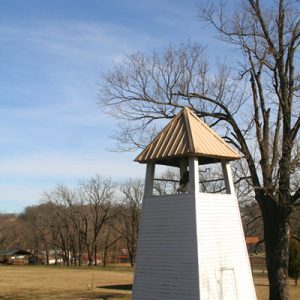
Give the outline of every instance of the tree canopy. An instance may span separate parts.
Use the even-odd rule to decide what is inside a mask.
[[[247,183],[253,188],[255,198],[261,210],[264,224],[264,235],[270,290],[270,299],[289,299],[287,278],[290,216],[295,206],[299,204],[300,190],[298,183],[299,177],[300,150],[299,145],[300,111],[299,95],[300,86],[299,61],[298,57],[300,41],[300,16],[299,1],[286,1],[282,0],[265,3],[258,0],[242,0],[233,8],[231,2],[229,8],[222,4],[216,5],[210,1],[201,4],[199,10],[199,19],[216,30],[220,39],[231,45],[241,54],[237,56],[238,69],[220,62],[213,68],[209,65],[204,46],[191,42],[184,43],[176,47],[171,45],[163,52],[154,51],[149,55],[137,53],[126,56],[122,62],[116,65],[104,76],[100,87],[99,102],[109,113],[121,120],[120,130],[115,137],[125,150],[141,147],[151,139],[161,125],[160,120],[171,118],[184,106],[188,106],[212,126],[218,126],[225,139],[243,154],[247,174],[250,178]]]

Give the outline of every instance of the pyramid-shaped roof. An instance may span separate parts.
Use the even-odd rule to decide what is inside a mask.
[[[188,108],[183,108],[159,134],[155,138],[137,157],[135,161],[142,163],[153,162],[170,165],[177,165],[175,157],[179,157],[198,156],[200,163],[207,163],[222,160],[235,160],[240,158],[240,155],[229,146],[222,138],[200,119],[198,117],[193,111]]]

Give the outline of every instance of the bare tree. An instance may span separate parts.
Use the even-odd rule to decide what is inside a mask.
[[[152,134],[160,124],[159,120],[173,117],[180,108],[187,106],[193,109],[212,126],[218,126],[225,139],[233,145],[243,154],[247,169],[248,182],[253,189],[255,198],[261,210],[264,227],[264,236],[268,274],[270,285],[270,300],[289,299],[288,286],[288,257],[290,222],[290,216],[295,206],[299,204],[300,189],[295,179],[299,169],[299,129],[300,125],[299,100],[299,75],[296,68],[299,61],[296,56],[300,42],[300,21],[299,2],[278,0],[271,5],[261,5],[259,0],[243,0],[233,13],[220,6],[216,7],[209,3],[200,8],[200,18],[215,27],[222,39],[234,45],[243,55],[239,76],[233,76],[231,69],[221,64],[214,73],[210,73],[203,48],[196,44],[189,43],[178,48],[170,47],[162,54],[155,52],[150,57],[139,53],[128,56],[105,75],[100,91],[100,103],[113,115],[123,119],[117,139],[125,145],[140,146],[149,141],[144,136],[152,138]]]
[[[108,257],[109,251],[122,237],[122,235],[114,228],[118,228],[118,225],[117,216],[113,214],[112,218],[106,223],[103,229],[103,230],[100,241],[101,242],[102,254],[102,266],[106,268]],[[118,211],[114,209],[112,209],[116,212]]]
[[[55,250],[58,246],[63,252],[64,260],[64,264],[81,264],[81,260],[83,244],[83,230],[80,226],[82,221],[80,217],[82,212],[81,205],[76,189],[73,190],[61,185],[59,185],[50,192],[44,194],[44,199],[45,201],[52,204],[52,211],[51,213],[53,222],[51,222],[50,228],[53,236],[57,242],[55,245]]]
[[[123,238],[125,239],[128,253],[131,265],[133,267],[136,253],[138,233],[139,223],[141,210],[141,206],[143,194],[144,187],[140,180],[135,180],[129,179],[128,181],[122,184],[120,189],[123,194],[123,198],[121,204],[118,208],[117,217],[117,222],[115,228],[116,231],[120,233]]]
[[[32,235],[27,225],[24,221],[21,215],[10,213],[0,214],[0,248],[2,249],[17,248],[21,248],[30,249],[34,243],[31,237]]]
[[[260,209],[257,202],[252,201],[243,205],[241,208],[241,213],[243,224],[243,225],[245,236],[257,236],[261,238],[263,237],[263,230],[262,217]]]
[[[85,248],[88,256],[88,265],[97,264],[97,240],[103,226],[110,217],[109,213],[113,194],[113,186],[110,180],[104,179],[99,176],[96,176],[88,180],[81,181],[78,188],[71,190],[64,186],[58,185],[52,192],[44,194],[46,201],[56,204],[54,211],[57,221],[52,228],[55,233],[56,231],[60,241],[60,246],[64,253],[66,265],[71,263],[77,265],[81,265],[82,261],[83,248]]]
[[[107,111],[118,119],[121,120],[119,124],[120,131],[114,136],[118,143],[118,149],[125,150],[131,150],[140,147],[146,146],[157,132],[156,124],[153,122],[174,117],[178,110],[189,103],[178,94],[178,91],[187,90],[196,92],[199,80],[204,91],[207,88],[205,79],[208,71],[208,66],[203,47],[195,43],[188,43],[187,45],[183,44],[177,49],[171,46],[162,55],[154,51],[150,57],[146,56],[141,53],[136,53],[125,57],[124,61],[120,64],[116,64],[112,70],[105,75],[100,87],[99,102]],[[198,100],[197,107],[202,106]]]
[[[94,265],[98,264],[97,263],[97,239],[103,227],[108,220],[111,216],[109,213],[111,208],[111,204],[113,199],[114,190],[111,180],[101,178],[100,176],[95,176],[95,177],[85,181],[81,181],[81,188],[79,192],[83,204],[84,202],[84,207],[82,207],[86,212],[84,219],[85,229],[84,241],[88,255],[89,265],[92,265],[94,259]]]
[[[37,256],[43,251],[45,252],[44,259],[44,263],[48,265],[49,263],[49,254],[51,249],[53,245],[53,241],[51,231],[51,224],[52,220],[51,217],[52,207],[51,203],[45,203],[37,206],[33,206],[27,207],[22,215],[21,215],[20,219],[24,221],[30,231],[31,237],[29,240],[35,247],[34,251],[35,251]]]

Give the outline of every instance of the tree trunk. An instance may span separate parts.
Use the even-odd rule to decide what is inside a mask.
[[[57,259],[57,249],[55,246],[54,253],[55,263],[53,264],[57,265],[58,264]]]
[[[67,255],[67,266],[70,266],[70,249],[68,249],[67,252],[66,257]]]
[[[74,264],[74,266],[77,266],[78,264],[77,257],[77,253],[75,247],[73,247],[73,251],[72,260]]]
[[[289,227],[290,209],[286,206],[278,203],[273,199],[269,197],[265,197],[258,202],[260,203],[264,222],[264,235],[266,254],[266,261],[268,273],[268,277],[270,286],[269,291],[270,291],[269,300],[289,300],[288,279],[289,244]]]
[[[135,266],[134,265],[134,256],[130,248],[128,247],[127,246],[128,254],[129,258],[131,267]]]
[[[95,243],[94,248],[94,266],[97,266],[97,246]]]
[[[78,265],[81,266],[82,264],[82,245],[80,239],[78,241]]]
[[[88,266],[92,266],[93,264],[93,252],[91,248],[90,250],[90,246],[87,246],[88,261]]]
[[[134,259],[133,255],[130,255],[130,264],[132,268],[134,265]]]
[[[107,261],[107,255],[108,249],[105,244],[104,248],[103,257],[103,262],[102,263],[103,267],[106,267]]]
[[[49,265],[49,251],[47,246],[45,247],[46,257],[46,265]]]
[[[81,249],[79,249],[78,258],[78,265],[81,266],[82,264],[82,256]]]

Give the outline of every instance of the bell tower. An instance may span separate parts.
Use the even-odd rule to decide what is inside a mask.
[[[208,126],[203,122],[189,108],[184,108],[157,136],[142,152],[134,161],[147,164],[144,195],[136,259],[136,265],[132,299],[139,300],[255,300],[256,296],[243,231],[237,199],[235,194],[230,165],[230,161],[241,158],[236,152]],[[154,195],[155,165],[165,165],[179,168],[180,178],[179,187],[176,193],[171,195]],[[215,194],[207,191],[199,176],[200,166],[220,164],[223,176],[224,188]]]

